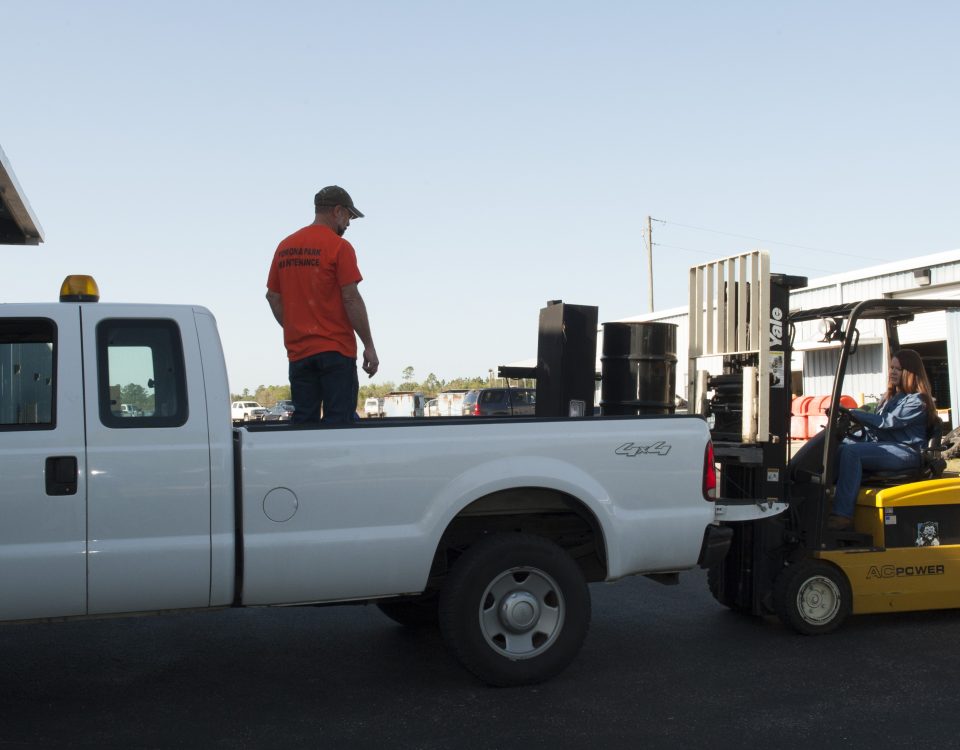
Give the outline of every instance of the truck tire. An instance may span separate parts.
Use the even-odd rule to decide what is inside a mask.
[[[844,573],[835,566],[823,561],[808,559],[784,568],[776,579],[774,587],[774,603],[777,614],[783,623],[804,635],[822,635],[836,630],[848,617],[852,608],[852,590]]]
[[[483,681],[495,686],[533,684],[550,678],[562,671],[579,652],[589,627],[591,609],[589,592],[582,571],[568,554],[552,541],[533,535],[511,532],[488,536],[469,548],[453,567],[441,591],[439,613],[441,632],[448,646],[461,663]]]
[[[412,628],[430,628],[438,626],[438,616],[439,598],[436,591],[419,597],[379,601],[375,603],[378,609],[393,621],[405,627]]]

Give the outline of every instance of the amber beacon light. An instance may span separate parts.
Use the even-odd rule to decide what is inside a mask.
[[[97,302],[100,297],[99,290],[96,282],[91,275],[69,275],[64,280],[61,287],[59,300],[62,302]]]

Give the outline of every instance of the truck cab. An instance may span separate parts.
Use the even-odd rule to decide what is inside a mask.
[[[196,328],[215,352],[220,349],[213,318],[204,308],[164,306],[162,312],[149,305],[88,305],[75,300],[57,305],[5,305],[0,325],[0,476],[4,476],[4,523],[0,528],[0,620],[209,606],[214,598],[229,601],[229,580],[218,587],[212,577],[225,572],[210,564],[214,536],[229,529],[229,519],[211,518],[211,497],[229,490],[230,447],[226,402],[206,399],[199,340],[182,337],[180,331]],[[137,414],[116,401],[117,391],[132,384],[141,388],[150,407]],[[225,371],[214,356],[203,366]],[[77,377],[75,368],[80,362],[88,377]]]

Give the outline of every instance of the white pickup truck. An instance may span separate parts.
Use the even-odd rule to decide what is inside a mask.
[[[231,417],[234,423],[244,423],[254,421],[264,421],[266,415],[268,410],[255,401],[238,401],[231,403]]]
[[[710,498],[714,469],[707,425],[697,417],[547,419],[371,420],[334,428],[303,428],[281,423],[232,428],[227,374],[214,317],[204,307],[99,303],[89,280],[66,286],[60,304],[0,304],[0,621],[23,621],[228,607],[372,601],[402,625],[437,623],[454,654],[481,679],[498,686],[539,681],[557,673],[578,653],[591,617],[587,583],[646,573],[665,581],[685,569],[715,561],[729,543],[729,528],[717,524],[774,514],[779,508],[762,504],[724,505]],[[132,384],[143,389],[145,408],[136,417],[123,414],[119,393]]]

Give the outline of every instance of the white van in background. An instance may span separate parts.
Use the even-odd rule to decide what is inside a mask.
[[[365,400],[364,405],[364,418],[380,418],[384,416],[383,410],[384,402],[384,398],[370,397]]]
[[[383,399],[383,416],[388,418],[395,417],[424,417],[424,406],[427,400],[422,392],[390,392]]]
[[[464,389],[462,390],[452,390],[440,392],[437,396],[437,412],[438,416],[462,416],[464,395],[469,391]]]

